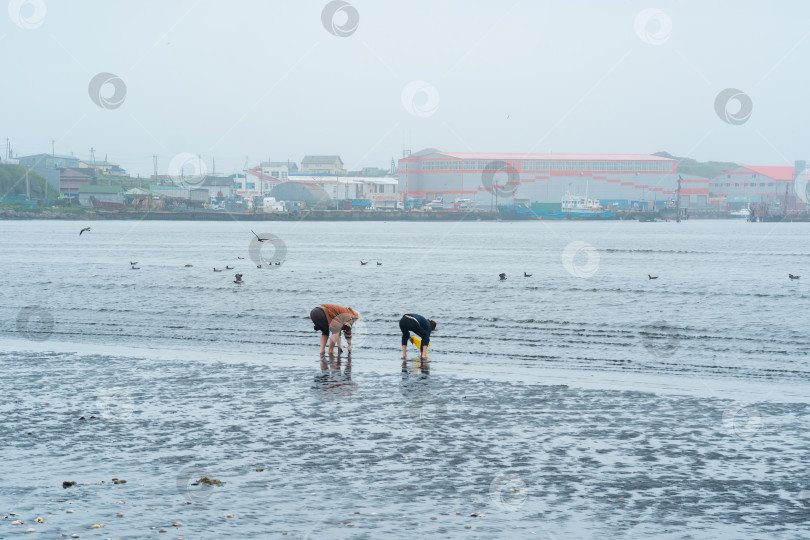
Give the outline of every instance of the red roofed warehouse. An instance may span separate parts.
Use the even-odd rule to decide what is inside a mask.
[[[623,208],[642,201],[664,203],[675,198],[678,179],[676,160],[651,155],[635,154],[540,154],[444,152],[434,149],[426,149],[399,160],[399,190],[405,197],[429,200],[441,199],[446,203],[461,199],[472,199],[477,206],[491,205],[497,195],[499,204],[508,204],[511,197],[541,203],[559,203],[567,190],[598,199],[605,205]],[[682,206],[707,206],[709,191],[707,178],[683,175],[681,194]]]

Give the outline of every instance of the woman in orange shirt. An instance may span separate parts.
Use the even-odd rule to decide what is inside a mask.
[[[352,338],[351,330],[354,322],[360,319],[360,314],[352,308],[331,304],[323,304],[311,310],[310,317],[314,324],[314,330],[321,331],[320,344],[320,356],[324,355],[327,341],[329,341],[329,354],[333,354],[336,343],[338,347],[338,352],[343,352],[340,343],[340,335],[342,331],[345,335],[348,346],[348,353],[352,352],[351,340]]]

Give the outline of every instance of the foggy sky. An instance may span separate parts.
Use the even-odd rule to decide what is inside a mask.
[[[611,153],[650,153],[662,150],[703,160],[726,160],[755,165],[792,165],[793,160],[807,158],[810,114],[807,95],[810,3],[718,2],[662,1],[652,6],[648,2],[430,1],[350,1],[360,18],[355,32],[343,38],[330,34],[321,22],[326,1],[71,1],[41,0],[47,11],[39,20],[33,6],[23,5],[23,23],[35,28],[21,28],[7,11],[0,12],[0,59],[2,63],[0,138],[9,137],[18,155],[51,151],[51,138],[57,153],[89,158],[89,147],[135,174],[151,175],[153,153],[159,156],[159,172],[164,175],[173,156],[183,153],[201,154],[209,170],[215,157],[217,172],[230,173],[265,159],[300,161],[305,154],[340,154],[349,170],[367,166],[386,167],[406,149],[434,147],[447,151]],[[95,104],[87,93],[90,80],[101,71],[117,75],[127,85],[123,105],[108,110]],[[726,88],[737,88],[749,96],[754,107],[750,119],[738,125],[723,122],[715,111],[715,97]],[[656,7],[671,21],[671,32],[656,18],[639,33],[634,26],[640,11]],[[420,80],[431,86],[403,103],[403,88],[425,89]]]

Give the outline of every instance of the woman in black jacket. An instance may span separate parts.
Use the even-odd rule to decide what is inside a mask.
[[[417,314],[406,314],[399,320],[399,326],[402,333],[402,342],[403,360],[406,356],[407,344],[410,338],[410,332],[412,332],[421,338],[421,359],[427,359],[427,350],[430,340],[430,333],[436,329],[436,322]]]

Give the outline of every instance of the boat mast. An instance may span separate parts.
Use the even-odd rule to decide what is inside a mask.
[[[676,194],[676,222],[680,222],[680,213],[681,191],[681,184],[682,178],[679,174],[678,178]]]

